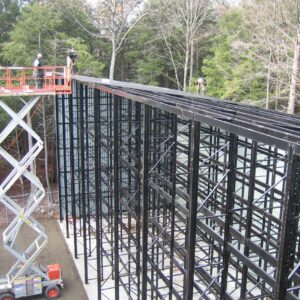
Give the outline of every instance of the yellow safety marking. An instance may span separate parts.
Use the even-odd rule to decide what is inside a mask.
[[[25,224],[26,222],[27,225],[31,225],[33,223],[30,221],[26,218],[25,218],[23,213],[22,212],[19,216],[19,220],[23,220]]]

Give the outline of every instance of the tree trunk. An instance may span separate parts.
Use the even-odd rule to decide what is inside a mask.
[[[275,110],[278,110],[278,102],[280,94],[280,83],[279,85],[280,81],[278,77],[276,80],[276,90],[275,105]]]
[[[121,57],[120,70],[121,68],[120,73],[120,80],[122,81],[126,81],[125,78],[125,55],[124,46],[122,46],[120,56],[121,56],[120,59]]]
[[[181,87],[179,79],[178,72],[174,58],[172,52],[171,48],[163,31],[162,30],[162,34],[166,45],[169,53],[172,64],[174,69],[175,76],[176,80],[177,88],[179,91]]]
[[[192,39],[191,43],[191,47],[190,60],[190,69],[189,84],[189,88],[193,87],[192,86],[193,71],[194,57],[194,42]]]
[[[195,64],[194,62],[195,68],[198,72],[200,68],[200,62],[199,64],[200,60],[200,53],[198,43],[196,43],[196,50],[194,50],[195,54]]]
[[[186,91],[187,83],[188,64],[189,62],[189,51],[190,53],[189,43],[190,42],[186,41],[186,48],[185,46],[186,51],[185,56],[184,71],[183,86],[183,90]]]
[[[44,156],[45,176],[47,187],[50,196],[50,200],[53,204],[53,199],[51,190],[50,185],[49,177],[49,173],[48,154],[48,146],[47,135],[46,116],[45,101],[43,98],[43,123],[44,145]],[[48,100],[50,100],[49,97]]]
[[[270,95],[270,83],[271,67],[271,56],[272,58],[271,51],[269,55],[268,67],[267,82],[267,94],[266,105],[266,109],[269,109]]]
[[[291,78],[290,93],[288,107],[287,113],[292,114],[296,113],[295,112],[296,100],[297,82],[297,78],[299,67],[300,47],[300,28],[298,25],[297,36],[297,40],[295,46],[294,53],[294,57],[292,71]]]
[[[111,61],[110,66],[109,79],[112,80],[114,79],[114,73],[116,57],[116,46],[115,41],[113,36],[112,44],[112,48]]]

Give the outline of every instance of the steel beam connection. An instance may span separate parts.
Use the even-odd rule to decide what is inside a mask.
[[[56,101],[61,219],[66,225],[68,237],[73,237],[74,257],[83,259],[86,283],[96,280],[98,287],[98,299],[250,299],[270,299],[279,300],[300,298],[300,234],[299,230],[300,200],[300,121],[298,117],[206,97],[200,98],[192,94],[169,90],[79,76],[75,76],[73,83],[73,94],[68,97],[58,95]]]

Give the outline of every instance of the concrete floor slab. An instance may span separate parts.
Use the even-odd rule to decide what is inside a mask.
[[[45,265],[56,263],[62,264],[63,276],[65,287],[62,291],[60,299],[65,300],[88,300],[88,299],[73,260],[62,234],[57,221],[52,219],[41,221],[46,230],[49,240],[48,244],[39,257],[37,261]],[[5,229],[5,227],[0,227],[0,276],[5,274],[10,268],[14,261],[13,257],[3,248],[2,241],[2,233]],[[20,233],[19,240],[20,245],[25,245],[30,237],[31,233],[23,229],[25,231]],[[39,300],[46,299],[43,295],[26,298],[25,299]]]

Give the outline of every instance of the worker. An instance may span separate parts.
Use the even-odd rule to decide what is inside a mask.
[[[72,48],[69,53],[67,57],[67,66],[71,72],[72,73],[74,68],[75,62],[75,58],[76,60],[77,55],[74,49],[75,48]]]
[[[75,62],[75,57],[76,59],[77,55],[74,49],[73,47],[68,54],[67,57],[67,76],[66,76],[68,83],[71,78],[72,73],[73,74]]]
[[[75,64],[75,59],[77,58],[77,54],[74,49],[75,48],[72,48],[69,54],[70,59],[71,58],[73,65]]]
[[[40,89],[44,88],[43,87],[44,75],[44,71],[41,67],[43,66],[42,61],[42,57],[43,57],[41,53],[38,53],[36,58],[33,64],[33,66],[37,69],[35,69],[33,74],[36,78],[36,87]]]
[[[198,95],[201,88],[201,95],[206,95],[206,88],[207,84],[205,78],[201,76],[195,81],[197,82],[195,82],[197,89],[197,93]]]

